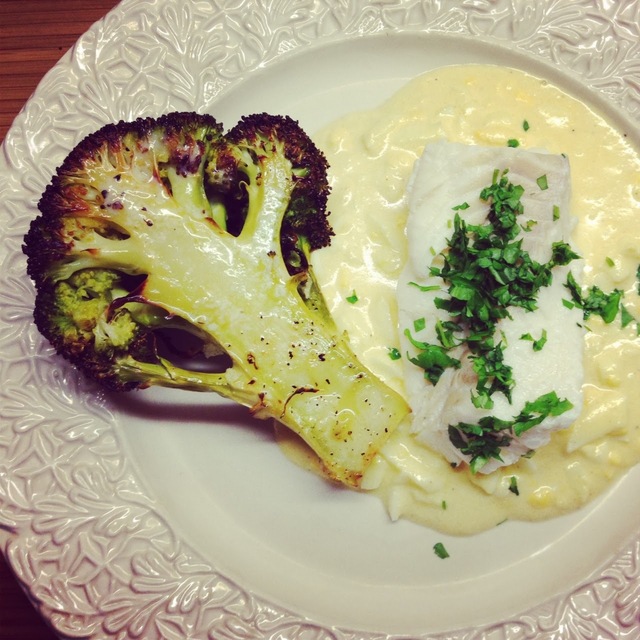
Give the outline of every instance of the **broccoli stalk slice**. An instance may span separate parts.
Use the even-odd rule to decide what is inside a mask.
[[[154,231],[142,240],[137,229],[124,242],[140,243],[133,267],[150,261],[150,272],[143,290],[145,298],[214,336],[230,357],[233,366],[222,376],[194,378],[163,364],[168,375],[155,379],[155,383],[177,386],[177,381],[186,381],[188,388],[210,389],[250,407],[256,417],[277,419],[299,434],[318,454],[333,477],[355,486],[397,419],[406,413],[405,402],[360,365],[347,343],[306,304],[299,291],[299,277],[289,275],[280,251],[279,228],[292,186],[285,157],[277,153],[261,164],[262,171],[249,182],[250,206],[244,229],[237,239],[214,226],[199,227],[197,236],[189,224],[176,225],[173,217],[160,210],[152,215]],[[125,261],[117,267],[125,272],[131,266]],[[116,255],[127,255],[109,251],[110,266]]]
[[[251,252],[260,251],[280,253],[280,233],[282,221],[288,207],[292,191],[294,186],[291,163],[287,160],[282,143],[275,145],[272,154],[259,165],[254,164],[249,152],[240,152],[241,159],[247,180],[245,184],[249,204],[245,221],[238,239],[240,243],[248,243]],[[278,267],[284,267],[284,262],[279,262]]]
[[[158,358],[157,362],[150,363],[137,360],[128,354],[117,359],[115,367],[121,379],[126,382],[138,382],[142,387],[156,386],[201,392],[209,392],[214,391],[226,397],[232,397],[245,406],[250,406],[254,399],[254,392],[243,394],[242,389],[232,386],[225,373],[200,372],[182,368],[175,365],[165,358]]]
[[[206,197],[202,190],[202,179],[200,173],[190,174],[187,176],[180,176],[172,166],[166,170],[165,174],[171,188],[174,199],[181,202],[189,202],[192,206],[192,214],[196,219],[201,218],[210,218],[223,228],[225,224],[224,212],[214,208]]]
[[[43,215],[24,240],[30,273],[39,289],[35,315],[39,327],[65,355],[107,386],[124,389],[156,385],[200,391],[213,391],[249,407],[254,417],[277,419],[302,437],[318,455],[331,478],[356,487],[375,454],[409,411],[403,398],[370,373],[357,359],[344,336],[336,329],[308,264],[309,251],[325,242],[324,222],[313,228],[314,236],[305,237],[306,221],[300,216],[323,216],[322,197],[305,209],[304,200],[310,174],[293,167],[279,135],[272,139],[254,135],[255,119],[242,122],[247,134],[224,144],[183,148],[174,141],[168,152],[166,138],[155,130],[140,143],[137,131],[82,160],[81,169],[76,170],[77,157],[43,197]],[[64,325],[75,302],[69,297],[61,311],[63,318],[54,328],[48,314],[50,305],[60,305],[58,285],[72,280],[78,272],[136,279],[135,295],[121,295],[122,281],[113,287],[125,301],[122,305],[105,293],[104,304],[96,305],[93,339],[85,330],[80,338]],[[227,355],[231,365],[221,373],[189,371],[158,355],[152,335],[158,316],[152,313],[148,319],[135,304],[138,299],[174,321],[194,328],[191,332]],[[211,198],[205,189],[205,156],[212,163],[221,153],[219,176],[224,180],[226,167],[233,166],[247,199],[238,236],[227,231],[226,197]],[[283,232],[288,253],[293,246],[301,263],[292,269],[283,253]],[[178,148],[179,168],[170,161]],[[286,133],[291,124],[283,121],[280,125]],[[45,258],[37,250],[47,244]],[[303,138],[294,130],[296,145]],[[65,200],[60,214],[59,197]]]

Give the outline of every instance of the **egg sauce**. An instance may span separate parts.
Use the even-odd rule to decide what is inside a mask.
[[[523,147],[568,155],[572,178],[572,210],[579,220],[571,243],[585,260],[584,286],[598,285],[606,293],[616,288],[624,290],[624,306],[636,319],[623,328],[619,318],[608,326],[593,315],[588,321],[584,360],[584,407],[580,418],[568,429],[554,434],[551,443],[518,463],[486,475],[471,473],[467,468],[453,469],[443,457],[414,440],[408,422],[395,432],[374,461],[363,482],[363,489],[379,495],[393,519],[407,518],[451,535],[470,535],[510,520],[545,520],[581,507],[603,491],[628,468],[640,461],[640,301],[636,271],[640,262],[640,157],[625,136],[591,108],[550,83],[518,70],[487,65],[463,65],[442,68],[416,78],[378,108],[345,116],[313,137],[330,162],[330,221],[336,234],[331,246],[313,254],[313,267],[338,327],[349,334],[352,347],[362,362],[397,391],[404,393],[401,361],[390,358],[390,349],[399,345],[395,286],[406,256],[407,182],[426,143],[441,139],[468,144],[501,146],[514,139]],[[292,439],[280,435],[283,446],[292,454]]]

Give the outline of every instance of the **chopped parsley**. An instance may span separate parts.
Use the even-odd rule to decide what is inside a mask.
[[[414,331],[417,333],[424,329],[426,326],[426,318],[422,317],[415,320],[414,321]]]
[[[606,265],[610,267],[614,267],[615,265],[615,263],[613,259],[609,257],[606,257],[605,259]]]
[[[622,329],[635,320],[634,319],[633,315],[626,309],[624,305],[621,304],[620,307],[621,323]]]
[[[533,350],[537,352],[543,348],[547,341],[547,331],[543,328],[541,337],[537,340],[532,337],[530,333],[528,333],[521,335],[520,339],[523,340],[531,341]]]
[[[525,119],[523,122],[522,127],[525,132],[529,130],[530,126],[527,120]]]
[[[395,347],[388,347],[388,354],[390,359],[395,361],[401,359],[401,354],[399,350]]]
[[[583,310],[583,316],[586,321],[592,315],[597,315],[601,317],[605,323],[610,324],[616,317],[620,308],[623,291],[615,289],[610,293],[606,293],[596,286],[592,286],[584,296],[581,289],[572,273],[570,271],[567,276],[565,286],[570,292],[573,305]]]
[[[439,345],[432,344],[415,340],[407,328],[405,334],[409,340],[420,352],[414,357],[408,356],[410,362],[423,369],[425,378],[435,385],[437,383],[444,372],[448,367],[460,368],[461,364],[460,360],[450,357],[447,353],[445,348]]]
[[[509,401],[511,401],[511,391],[515,385],[511,367],[504,363],[504,342],[493,345],[493,340],[488,340],[488,347],[483,353],[469,356],[473,363],[473,369],[477,376],[476,395],[472,394],[472,402],[477,408],[488,409],[494,408],[491,396],[497,391],[502,392]]]
[[[450,556],[444,545],[440,541],[433,546],[433,550],[434,552],[439,558],[444,559],[448,558]]]
[[[471,457],[470,468],[472,473],[476,473],[491,459],[502,461],[500,454],[501,447],[509,446],[514,437],[518,437],[530,429],[538,425],[550,416],[558,416],[573,408],[572,403],[566,399],[561,399],[553,391],[538,397],[535,401],[527,402],[521,412],[511,420],[505,420],[492,416],[483,416],[476,424],[460,422],[456,425],[449,425],[448,430],[450,440],[462,453]]]
[[[355,291],[355,289],[350,295],[346,297],[346,301],[350,303],[351,304],[355,304],[359,299]]]
[[[536,182],[538,186],[541,190],[545,190],[548,189],[548,182],[546,174],[543,175],[537,178]]]
[[[454,333],[460,330],[460,328],[455,322],[444,322],[437,319],[435,327],[436,333],[438,340],[443,347],[450,349],[457,345]]]
[[[510,478],[509,487],[509,491],[516,495],[517,496],[519,496],[519,490],[516,476],[511,476]]]
[[[516,139],[509,139],[507,142],[507,146],[512,148],[516,148],[520,146],[520,142]]]
[[[437,285],[421,285],[415,282],[409,282],[408,284],[417,288],[421,291],[425,292],[430,291],[440,290],[441,287]]]

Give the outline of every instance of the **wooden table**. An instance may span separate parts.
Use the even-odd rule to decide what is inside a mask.
[[[0,0],[0,141],[4,139],[12,122],[43,76],[90,26],[118,4],[118,0]],[[53,640],[58,637],[53,634],[25,596],[0,553],[0,640]]]

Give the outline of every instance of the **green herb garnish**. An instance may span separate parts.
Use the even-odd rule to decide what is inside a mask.
[[[537,178],[536,182],[540,189],[544,190],[548,189],[548,183],[546,174]]]
[[[437,285],[421,285],[413,281],[408,283],[408,285],[413,286],[417,288],[421,291],[423,292],[432,291],[436,291],[441,289],[441,287]]]
[[[390,359],[395,361],[401,359],[401,354],[399,350],[395,347],[388,347],[388,354]]]
[[[355,304],[359,299],[355,291],[356,290],[354,290],[351,295],[350,295],[346,297],[346,301],[350,303],[351,304]]]
[[[620,309],[623,291],[615,289],[610,293],[606,293],[596,286],[592,286],[588,291],[586,295],[583,295],[579,285],[570,271],[564,284],[571,294],[574,305],[582,309],[585,321],[592,315],[597,315],[601,317],[605,323],[612,323]]]
[[[529,130],[530,126],[527,120],[524,120],[522,125],[523,129],[525,132]]]
[[[517,139],[509,139],[507,142],[507,146],[512,148],[516,148],[519,147],[520,143]]]
[[[435,544],[433,548],[434,552],[439,558],[444,559],[450,557],[448,552],[443,544],[444,543],[439,542]]]
[[[454,334],[461,331],[461,327],[454,322],[444,322],[437,319],[435,327],[437,337],[440,344],[447,349],[451,349],[460,343],[456,339]]]
[[[516,476],[511,476],[510,478],[509,487],[509,491],[516,495],[517,496],[519,496],[519,490]]]
[[[481,353],[469,356],[473,363],[473,369],[477,376],[476,395],[472,395],[472,403],[478,408],[491,409],[494,403],[489,399],[497,391],[503,393],[507,399],[511,402],[511,391],[515,385],[511,367],[504,363],[504,345],[501,341],[495,346],[492,340],[488,342],[488,347]]]
[[[456,206],[452,207],[452,210],[456,211],[459,210],[464,210],[468,209],[470,205],[466,202],[464,202]]]
[[[472,473],[476,473],[491,459],[502,461],[500,454],[501,448],[509,446],[514,437],[518,436],[541,423],[548,417],[561,415],[573,407],[572,403],[566,399],[561,399],[552,391],[539,397],[533,401],[525,403],[523,410],[511,420],[505,420],[492,416],[482,417],[476,424],[460,422],[456,425],[449,425],[448,430],[450,440],[462,453],[471,457],[470,468]]]
[[[626,309],[624,305],[621,304],[620,307],[621,323],[622,329],[635,320],[634,319],[633,315]]]
[[[547,341],[547,331],[543,328],[541,337],[537,340],[532,337],[530,333],[523,334],[520,338],[522,340],[527,340],[532,342],[532,346],[534,351],[538,352],[543,348]]]
[[[446,349],[442,346],[418,341],[413,338],[407,328],[405,334],[413,345],[420,351],[415,357],[407,356],[410,362],[423,369],[425,378],[435,385],[439,380],[445,370],[450,367],[459,368],[461,365],[460,361],[449,356]]]

